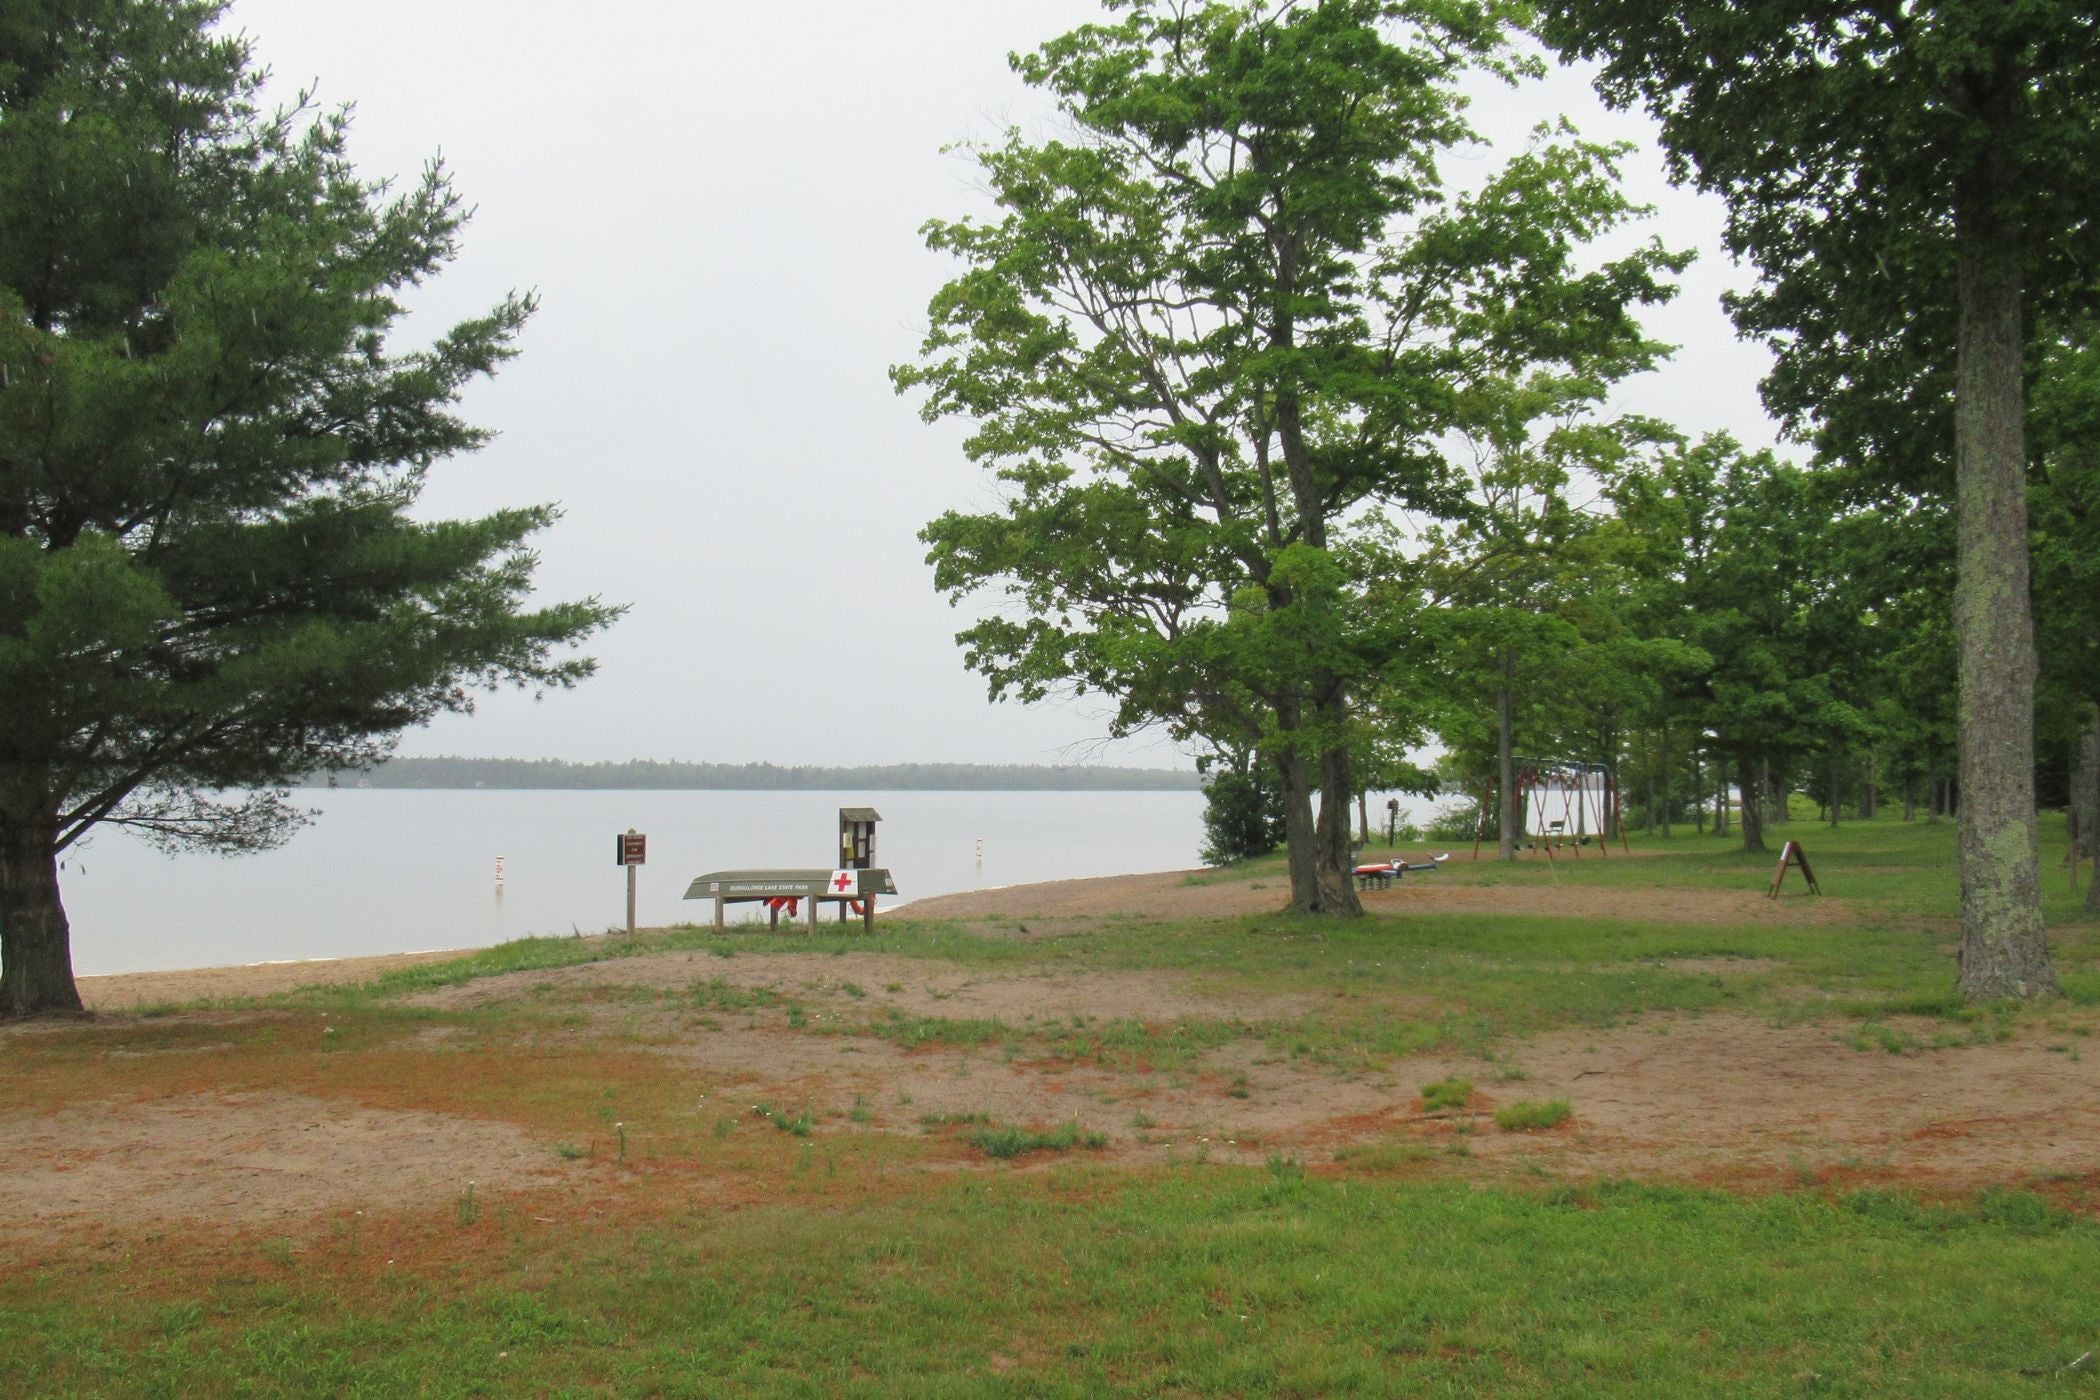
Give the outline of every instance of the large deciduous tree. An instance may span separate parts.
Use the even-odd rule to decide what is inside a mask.
[[[217,0],[49,0],[0,10],[0,723],[0,1017],[79,1010],[57,858],[98,825],[127,824],[167,843],[247,850],[281,839],[298,820],[275,788],[297,774],[368,764],[402,727],[468,704],[473,687],[501,682],[565,685],[589,672],[589,661],[558,653],[614,615],[594,601],[528,609],[530,537],[554,518],[543,506],[441,523],[409,518],[428,468],[486,438],[452,411],[461,388],[508,357],[530,300],[517,297],[413,350],[390,345],[402,293],[450,260],[464,214],[439,169],[397,192],[359,178],[346,158],[344,114],[263,109],[246,41],[221,33]]]
[[[1958,523],[1955,621],[1959,645],[1962,944],[1960,990],[1971,999],[2055,994],[2039,902],[2032,765],[2034,662],[2026,527],[2023,377],[2028,317],[2086,306],[2099,291],[2100,223],[2092,218],[2090,188],[2100,169],[2100,34],[2090,5],[2069,0],[1732,4],[1732,0],[1578,0],[1545,10],[1544,32],[1568,53],[1602,60],[1601,90],[1618,103],[1646,101],[1679,168],[1728,199],[1730,245],[1755,260],[1764,282],[1737,305],[1741,324],[1772,339],[1780,364],[1769,386],[1775,405],[1821,427],[1837,446],[1876,440],[1904,455],[1952,452]]]
[[[1053,94],[1071,125],[1067,139],[1035,142],[1018,133],[979,154],[981,175],[1000,217],[929,224],[928,243],[965,267],[935,298],[920,361],[894,372],[900,389],[924,389],[926,417],[974,420],[968,453],[997,470],[1008,499],[994,512],[947,514],[926,528],[939,587],[957,599],[990,588],[1013,605],[960,634],[969,660],[1000,693],[1032,698],[1066,685],[1115,696],[1119,730],[1158,723],[1227,748],[1256,747],[1275,767],[1282,792],[1294,910],[1350,913],[1351,708],[1378,689],[1390,704],[1405,609],[1359,607],[1383,551],[1351,547],[1388,504],[1441,512],[1458,499],[1441,444],[1466,421],[1468,385],[1517,377],[1536,364],[1574,371],[1640,365],[1652,352],[1628,308],[1665,295],[1657,276],[1674,260],[1653,247],[1585,264],[1584,244],[1629,217],[1607,149],[1552,131],[1462,198],[1442,189],[1438,160],[1471,139],[1457,82],[1474,68],[1517,76],[1504,31],[1520,8],[1497,0],[1253,0],[1208,5],[1119,0],[1120,20],[1081,28],[1013,62],[1026,81]]]

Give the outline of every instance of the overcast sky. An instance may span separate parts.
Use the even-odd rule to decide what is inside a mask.
[[[794,6],[622,0],[556,8],[481,0],[235,0],[232,16],[283,88],[316,81],[322,102],[356,102],[353,149],[364,173],[409,175],[440,150],[476,214],[458,262],[417,300],[416,333],[483,309],[509,288],[536,289],[544,302],[516,361],[468,399],[469,416],[501,433],[491,448],[434,471],[426,506],[454,516],[526,501],[558,501],[566,515],[541,541],[540,589],[554,599],[595,594],[632,610],[592,647],[601,671],[578,689],[537,700],[507,693],[405,738],[402,751],[599,760],[642,758],[827,764],[920,761],[1186,763],[1163,739],[1098,746],[1106,727],[1098,704],[992,705],[951,640],[960,617],[934,594],[915,531],[935,514],[996,499],[959,448],[960,426],[927,427],[889,388],[886,368],[916,351],[928,298],[951,268],[920,245],[923,220],[985,211],[965,162],[942,147],[1014,124],[1041,129],[1048,110],[1009,73],[1005,56],[1099,16],[1089,0],[807,0]],[[1692,433],[1725,427],[1754,445],[1773,439],[1755,392],[1765,353],[1738,341],[1717,300],[1743,274],[1726,263],[1714,203],[1665,185],[1648,123],[1602,110],[1578,74],[1518,91],[1487,89],[1475,120],[1496,139],[1519,140],[1535,121],[1566,113],[1586,135],[1639,141],[1626,173],[1635,196],[1661,209],[1645,229],[1700,254],[1676,304],[1651,318],[1653,333],[1682,347],[1670,368],[1624,389],[1619,406],[1662,415]]]

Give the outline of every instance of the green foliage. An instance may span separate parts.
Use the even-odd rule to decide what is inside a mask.
[[[1463,1109],[1470,1103],[1473,1087],[1471,1081],[1461,1078],[1450,1078],[1422,1085],[1421,1094],[1425,1109],[1434,1112],[1450,1109]]]
[[[1205,782],[1204,843],[1199,854],[1206,865],[1222,865],[1266,855],[1283,844],[1284,830],[1281,795],[1275,780],[1261,765],[1243,758],[1213,763]]]
[[[2067,0],[2008,6],[1984,0],[1893,7],[1872,3],[1734,5],[1721,0],[1577,0],[1541,10],[1543,34],[1566,53],[1602,61],[1599,88],[1618,105],[1644,104],[1660,121],[1673,172],[1727,199],[1729,248],[1753,260],[1762,276],[1756,289],[1731,300],[1739,325],[1771,342],[1779,359],[1766,401],[1804,427],[1814,425],[1825,453],[1908,488],[1944,491],[1952,480],[1958,241],[1966,230],[2019,270],[2030,312],[2042,324],[2090,319],[2100,300],[2090,269],[2100,261],[2100,232],[2080,191],[2100,163],[2100,66],[2093,62],[2090,7]]]
[[[1645,583],[1638,594],[1636,626],[1708,664],[1680,669],[1670,712],[1684,735],[1711,734],[1711,749],[1729,778],[1752,791],[1758,764],[1784,763],[1796,754],[1857,743],[1865,737],[1866,678],[1857,665],[1869,650],[1867,602],[1855,584],[1863,571],[1847,569],[1841,528],[1868,524],[1858,519],[1835,520],[1842,508],[1811,476],[1766,452],[1748,453],[1724,433],[1689,444],[1674,444],[1621,474],[1611,488],[1624,525],[1641,554]],[[1744,842],[1754,848],[1757,826],[1744,821]]]
[[[1345,805],[1357,794],[1351,764],[1372,751],[1361,710],[1381,690],[1402,733],[1425,720],[1401,683],[1422,660],[1421,603],[1385,508],[1448,511],[1457,501],[1444,440],[1489,410],[1473,388],[1547,365],[1572,373],[1619,373],[1653,356],[1630,308],[1666,296],[1660,277],[1678,261],[1652,247],[1598,262],[1585,248],[1634,214],[1615,185],[1618,151],[1552,128],[1467,197],[1442,191],[1438,162],[1470,141],[1458,85],[1469,71],[1523,72],[1502,31],[1520,12],[1501,3],[1409,6],[1357,0],[1279,10],[1244,3],[1190,7],[1135,0],[1116,22],[1083,27],[1015,61],[1022,78],[1056,96],[1074,137],[1036,142],[1017,133],[976,153],[998,219],[930,222],[926,241],[963,265],[934,298],[920,360],[892,371],[898,389],[922,391],[925,417],[969,419],[968,454],[997,473],[1007,498],[996,512],[946,514],[924,529],[937,587],[957,600],[989,589],[1011,604],[959,634],[967,662],[1000,694],[1033,701],[1061,688],[1112,696],[1118,732],[1150,725],[1271,760],[1284,790],[1295,908],[1353,913]]]

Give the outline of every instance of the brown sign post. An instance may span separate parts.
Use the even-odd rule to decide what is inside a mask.
[[[627,876],[627,910],[626,931],[630,937],[634,934],[636,926],[636,867],[646,862],[646,836],[630,828],[626,833],[616,836],[616,866],[625,867]]]
[[[1803,849],[1798,842],[1791,839],[1785,842],[1777,868],[1767,896],[1777,899],[1786,872],[1790,864],[1797,865],[1811,893],[1819,896],[1822,892]]]

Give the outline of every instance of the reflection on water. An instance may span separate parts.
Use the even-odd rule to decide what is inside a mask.
[[[625,924],[625,882],[607,838],[632,826],[648,835],[648,863],[639,872],[638,920],[646,926],[706,918],[707,904],[680,900],[690,878],[707,870],[756,866],[831,866],[839,806],[874,804],[881,812],[876,862],[891,868],[904,899],[1013,883],[1192,867],[1202,840],[1200,792],[467,792],[346,789],[298,794],[322,815],[281,850],[243,857],[163,856],[121,832],[103,832],[69,861],[63,880],[78,973],[86,974],[483,945],[529,934],[593,932]]]

